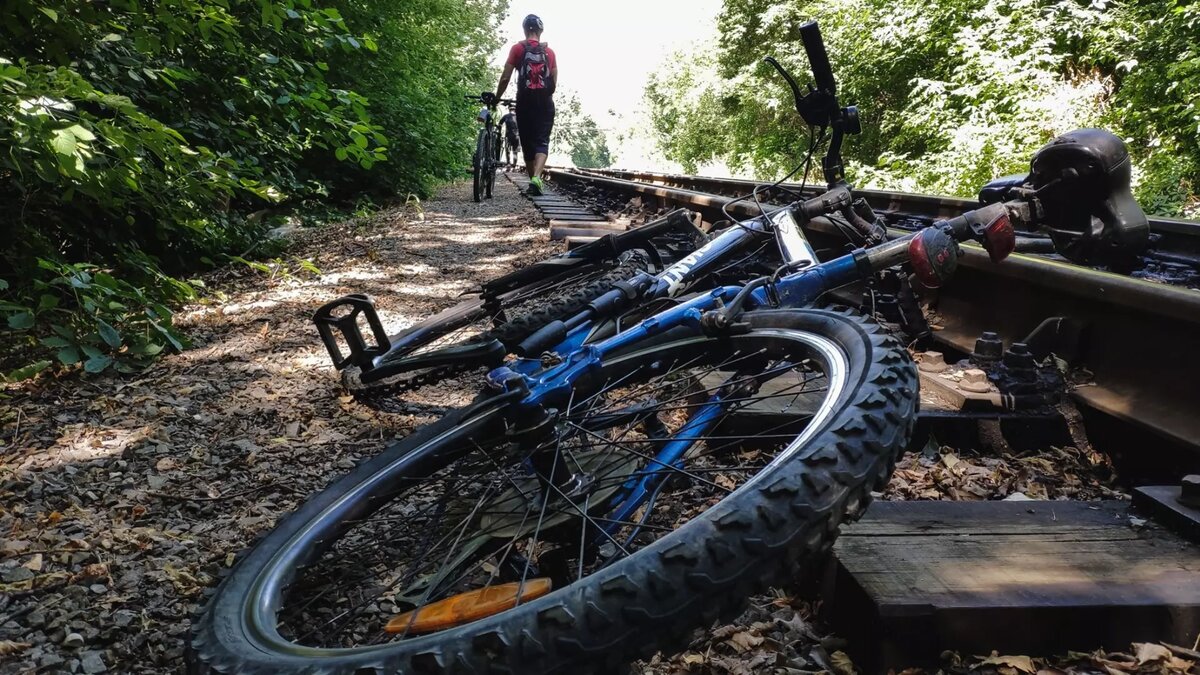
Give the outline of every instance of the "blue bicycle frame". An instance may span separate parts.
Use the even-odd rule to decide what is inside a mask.
[[[487,379],[495,388],[508,391],[523,389],[528,392],[513,404],[517,411],[536,411],[556,401],[566,401],[577,380],[600,367],[607,358],[646,339],[683,326],[702,332],[704,313],[723,308],[743,292],[744,308],[799,308],[810,304],[825,292],[865,278],[874,272],[905,261],[913,234],[869,249],[859,249],[825,263],[818,264],[793,215],[804,211],[799,204],[780,209],[769,216],[738,224],[654,278],[642,280],[648,287],[644,297],[651,299],[673,296],[736,250],[774,230],[789,267],[802,269],[756,287],[726,286],[711,290],[646,319],[626,331],[591,344],[584,344],[592,326],[585,321],[571,330],[566,339],[551,349],[563,357],[562,363],[543,371],[539,359],[522,359],[490,372]],[[645,469],[632,475],[612,499],[610,511],[613,524],[603,528],[609,536],[655,494],[667,474],[678,468],[688,449],[718,423],[727,394],[719,387],[672,438],[666,441]]]

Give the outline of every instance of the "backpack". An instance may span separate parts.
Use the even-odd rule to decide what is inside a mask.
[[[524,91],[550,91],[553,85],[550,76],[549,60],[545,49],[545,45],[541,43],[533,44],[527,41],[522,43],[524,47],[524,54],[520,66],[520,73],[518,81],[518,89]]]

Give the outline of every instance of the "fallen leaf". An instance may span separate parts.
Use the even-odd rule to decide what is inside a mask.
[[[1135,655],[1138,665],[1143,665],[1151,662],[1155,662],[1170,658],[1172,655],[1170,650],[1160,644],[1150,643],[1134,643]]]
[[[748,631],[736,632],[729,638],[727,642],[734,646],[737,651],[741,652],[745,652],[758,646],[763,642],[763,638]]]
[[[22,566],[34,572],[41,572],[43,565],[43,556],[40,552],[32,556],[29,560],[22,564]]]
[[[1027,673],[1036,673],[1037,669],[1034,665],[1032,660],[1029,656],[1021,655],[998,655],[994,650],[988,658],[977,657],[983,660],[977,665],[982,666],[986,665],[1005,666]]]
[[[19,653],[31,647],[30,643],[11,641],[13,640],[0,640],[0,656],[5,656]]]
[[[850,657],[844,652],[839,650],[834,652],[830,655],[830,663],[838,675],[857,675],[857,670]]]

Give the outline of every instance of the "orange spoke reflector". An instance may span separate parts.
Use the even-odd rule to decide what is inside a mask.
[[[533,578],[525,581],[523,585],[517,582],[491,586],[459,594],[396,616],[388,622],[384,630],[388,633],[422,634],[454,627],[490,616],[515,607],[518,603],[533,600],[550,592],[552,584],[550,578]]]

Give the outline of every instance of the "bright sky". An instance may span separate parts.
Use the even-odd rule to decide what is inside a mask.
[[[643,104],[643,90],[648,77],[676,50],[705,44],[716,35],[715,21],[721,7],[721,0],[512,0],[507,18],[501,28],[507,45],[495,56],[494,63],[501,68],[512,44],[524,39],[521,23],[526,14],[537,14],[545,24],[544,41],[556,52],[560,88],[578,93],[584,111],[592,116],[601,128],[611,132],[615,125],[622,125],[635,118]],[[507,95],[515,94],[515,80]],[[616,118],[609,116],[609,109],[617,114]]]

